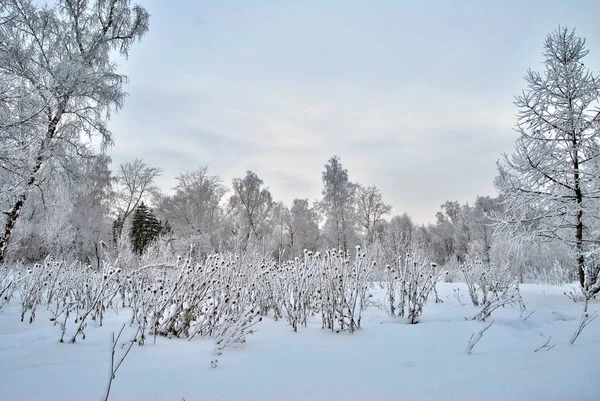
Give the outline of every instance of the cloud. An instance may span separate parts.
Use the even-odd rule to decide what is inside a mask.
[[[538,10],[539,20],[530,21],[525,14],[506,11],[511,7],[478,3],[456,5],[379,2],[364,4],[314,2],[293,3],[207,4],[177,8],[150,1],[148,6],[154,21],[148,37],[135,47],[123,70],[131,77],[130,96],[123,111],[110,122],[117,143],[112,153],[115,163],[139,157],[166,170],[160,183],[166,190],[174,185],[177,174],[208,164],[211,174],[220,175],[226,183],[252,169],[262,178],[276,199],[289,203],[295,198],[319,198],[322,186],[321,175],[324,165],[333,154],[339,155],[352,180],[368,185],[378,185],[396,213],[408,212],[418,222],[432,221],[440,205],[449,199],[472,203],[477,195],[494,195],[495,160],[513,148],[515,115],[512,96],[525,86],[522,77],[528,67],[539,65],[543,37],[563,19],[583,25],[581,34],[597,31],[592,10],[584,12],[561,3]],[[599,53],[589,60],[599,66]],[[590,7],[600,11],[600,5],[591,2]],[[592,51],[595,38],[588,38]]]

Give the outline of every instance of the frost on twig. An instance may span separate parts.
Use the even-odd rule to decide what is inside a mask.
[[[501,291],[493,291],[484,304],[480,312],[471,319],[484,321],[491,316],[492,312],[499,308],[512,305],[518,305],[523,311],[525,307],[520,294],[518,283],[514,282]]]
[[[576,303],[585,301],[585,296],[581,288],[582,287],[574,287],[569,291],[565,291],[564,294],[566,296],[574,302]]]
[[[488,324],[481,330],[477,333],[473,333],[470,338],[467,349],[467,354],[471,354],[474,347],[480,340],[485,332],[486,331],[490,328],[494,321],[490,321],[490,323]]]
[[[584,309],[579,325],[577,329],[570,340],[570,344],[573,345],[585,327],[593,321],[598,317],[598,312],[594,312],[590,314],[588,311],[588,306],[589,298],[586,298]]]

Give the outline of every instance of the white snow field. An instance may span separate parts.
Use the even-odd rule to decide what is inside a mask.
[[[220,357],[213,354],[213,340],[195,338],[191,341],[158,337],[155,344],[150,338],[144,346],[134,345],[117,374],[111,392],[110,400],[412,400],[600,400],[600,319],[591,322],[572,346],[568,343],[579,322],[582,306],[573,302],[562,293],[571,286],[557,287],[522,285],[521,289],[527,310],[522,316],[519,308],[502,308],[492,315],[493,324],[469,355],[466,349],[471,334],[479,331],[488,323],[469,320],[478,310],[471,305],[464,284],[438,284],[442,304],[428,303],[419,324],[409,325],[402,319],[391,319],[381,310],[370,307],[363,316],[363,328],[354,334],[323,331],[317,316],[295,333],[286,322],[266,318],[258,326],[258,331],[236,348],[227,348]],[[0,311],[0,400],[100,400],[104,392],[108,377],[111,337],[130,317],[127,309],[108,315],[103,327],[88,327],[86,339],[73,344],[59,343],[60,330],[49,321],[47,313],[40,311],[34,324],[19,322],[19,304],[13,300]],[[549,339],[553,349],[533,352]],[[463,295],[462,306],[452,294],[457,287]],[[591,312],[600,310],[600,304],[591,303]],[[213,359],[218,359],[217,367],[210,368]],[[125,331],[123,341],[133,334]],[[523,320],[534,309],[533,315]]]

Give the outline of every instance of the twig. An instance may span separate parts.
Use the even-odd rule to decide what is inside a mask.
[[[465,306],[464,305],[461,298],[460,290],[459,288],[455,288],[453,291],[453,295],[456,300],[457,298],[457,300],[461,306]]]
[[[523,322],[527,321],[529,318],[530,317],[538,310],[534,309],[526,316],[526,317],[522,319]]]
[[[576,340],[586,326],[598,317],[598,312],[595,312],[590,315],[587,311],[583,313],[583,314],[578,328],[571,339],[569,343],[573,345]]]
[[[534,351],[535,352],[542,350],[548,351],[555,347],[556,344],[549,345],[552,337],[550,336],[546,342],[541,346]]]
[[[486,331],[490,328],[494,321],[492,320],[490,323],[477,333],[472,334],[468,344],[467,351],[468,354],[471,354],[472,350],[482,337],[485,332]]]
[[[135,341],[135,340],[131,340],[128,345],[124,353],[120,358],[115,368],[115,349],[121,335],[125,327],[125,324],[123,324],[116,338],[116,340],[114,331],[112,334],[112,343],[110,365],[110,370],[109,377],[105,394],[103,400],[106,401],[108,400],[112,385],[112,383],[115,378],[116,373],[127,356],[131,349]],[[134,339],[137,337],[137,330],[135,334]]]

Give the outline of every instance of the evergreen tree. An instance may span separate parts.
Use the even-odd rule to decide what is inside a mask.
[[[141,254],[148,245],[149,244],[160,236],[163,230],[162,224],[160,222],[148,207],[142,202],[137,208],[133,217],[130,233],[130,238],[134,252]]]

